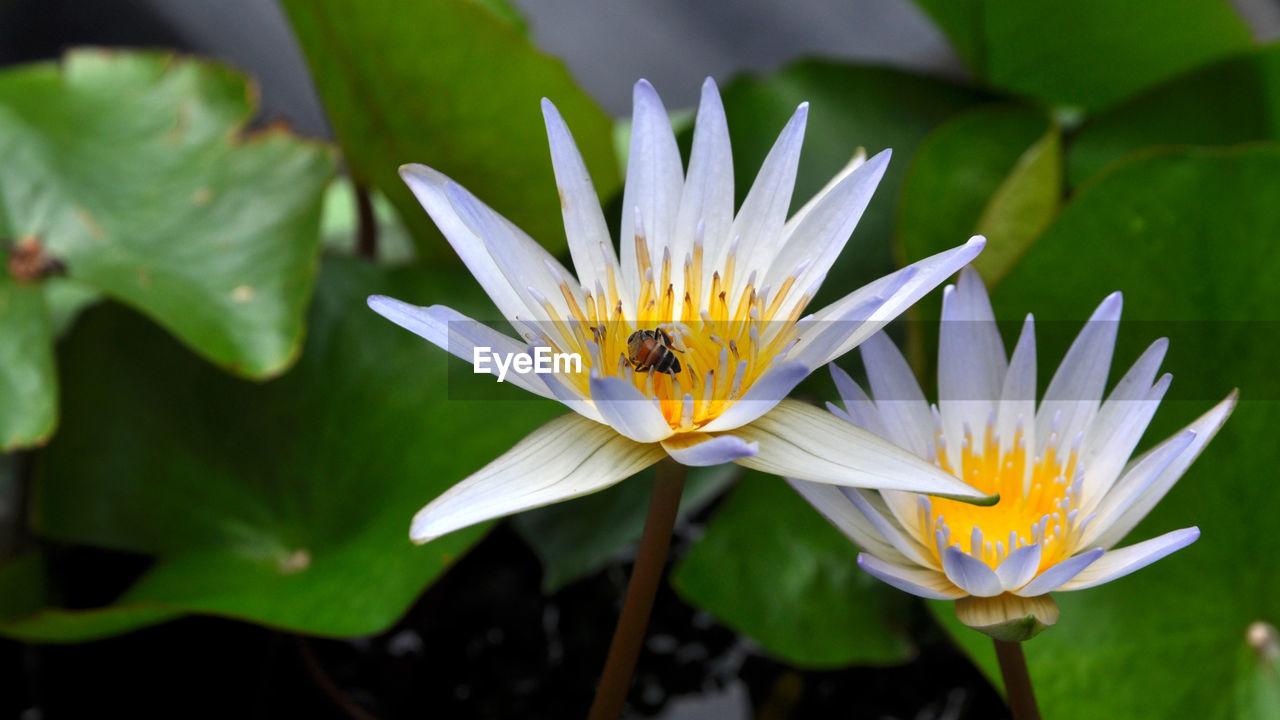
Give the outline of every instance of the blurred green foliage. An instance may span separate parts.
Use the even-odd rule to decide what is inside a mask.
[[[415,3],[285,0],[356,188],[371,191],[383,237],[377,264],[354,259],[353,186],[330,185],[332,150],[279,129],[245,134],[255,103],[246,79],[218,65],[152,53],[76,52],[65,61],[0,72],[0,238],[35,238],[69,277],[0,270],[0,446],[7,450],[53,440],[20,465],[33,468],[24,519],[37,541],[0,565],[0,635],[66,643],[115,634],[189,613],[218,614],[316,635],[363,635],[388,628],[423,589],[485,532],[470,528],[417,549],[406,540],[414,510],[562,409],[529,396],[466,402],[452,396],[490,385],[446,372],[445,354],[365,310],[363,296],[382,292],[422,304],[444,302],[481,318],[494,313],[394,173],[401,162],[425,162],[446,172],[558,253],[564,246],[537,98],[551,97],[573,128],[603,202],[616,202],[620,180],[610,121],[561,66],[532,47],[518,14],[503,0]],[[1244,400],[1221,434],[1133,538],[1199,524],[1201,541],[1158,565],[1099,589],[1061,595],[1062,621],[1026,647],[1046,718],[1275,717],[1279,693],[1275,662],[1245,642],[1251,622],[1280,622],[1280,588],[1265,549],[1280,532],[1280,495],[1273,490],[1280,384],[1275,380],[1280,226],[1280,46],[1257,47],[1224,0],[1153,3],[920,0],[966,61],[974,80],[965,85],[895,70],[814,60],[723,83],[739,200],[794,106],[813,103],[793,207],[814,194],[859,148],[895,150],[889,173],[816,302],[831,300],[901,264],[986,233],[990,246],[977,265],[992,287],[998,316],[1081,321],[1105,294],[1120,288],[1127,298],[1117,366],[1160,335],[1170,335],[1173,388],[1145,443],[1170,434],[1238,385]],[[902,621],[913,601],[857,571],[856,550],[777,478],[748,478],[719,504],[671,579],[682,596],[786,661],[803,666],[901,663],[915,651]],[[545,562],[544,588],[562,588],[624,552],[642,526],[647,483],[635,479],[592,497],[523,515],[514,523]],[[111,604],[67,607],[47,550],[61,544],[82,544],[151,556],[156,561]],[[980,667],[994,668],[986,637],[956,626],[949,604],[934,610]],[[685,512],[696,516],[730,483],[723,470],[692,482]],[[1071,337],[1061,324],[1041,335],[1042,385]],[[832,399],[829,380],[818,378],[801,391]],[[10,242],[1,251],[6,268],[29,247]],[[922,370],[932,337],[911,337]],[[937,295],[921,302],[917,317],[937,317]]]

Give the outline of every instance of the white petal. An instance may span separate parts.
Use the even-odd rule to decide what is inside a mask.
[[[729,242],[729,233],[734,214],[734,184],[731,145],[723,107],[714,79],[708,77],[703,84],[693,137],[688,170],[677,216],[675,236],[671,254],[672,264],[681,265],[687,254],[692,256],[695,237],[699,223],[703,225],[704,250],[703,287],[710,287],[712,274],[717,268],[716,263],[707,261],[719,257],[719,253]],[[684,297],[683,274],[673,267],[672,278],[677,299]]]
[[[489,247],[493,239],[479,237],[460,219],[445,194],[445,185],[451,182],[446,176],[424,165],[411,164],[401,166],[399,170],[401,177],[410,188],[462,260],[505,318],[537,317],[528,306],[523,295],[506,275],[499,268]]]
[[[589,288],[609,286],[609,270],[613,271],[615,278],[620,278],[621,272],[598,197],[585,164],[566,124],[553,104],[544,97],[542,105],[568,244],[580,286]],[[635,304],[633,298],[627,307]]]
[[[1101,548],[1097,548],[1064,560],[1048,568],[1029,583],[1013,594],[1024,597],[1036,597],[1056,590],[1079,574],[1100,558],[1105,551]]]
[[[1080,459],[1084,469],[1081,506],[1086,513],[1091,510],[1116,480],[1154,415],[1170,383],[1170,376],[1164,375],[1158,383],[1154,381],[1168,344],[1167,340],[1161,339],[1152,344],[1121,379],[1101,407],[1085,438]]]
[[[797,323],[796,330],[803,340],[796,343],[788,357],[815,369],[823,364],[831,364],[828,359],[836,348],[844,344],[848,337],[863,331],[891,295],[897,290],[897,286],[885,287],[883,293],[866,298],[862,304],[850,306],[844,316],[821,321],[805,319]],[[899,283],[909,282],[910,274],[894,274],[894,280]]]
[[[589,379],[591,399],[606,423],[623,435],[637,442],[646,443],[658,442],[671,436],[673,432],[654,400],[646,396],[633,384],[617,376],[594,376]]]
[[[828,367],[851,422],[879,436],[892,441],[881,417],[880,411],[862,389],[843,369],[833,363]]]
[[[647,80],[641,80],[634,85],[632,129],[624,195],[619,249],[624,280],[633,298],[639,296],[640,277],[635,252],[635,216],[637,208],[641,215],[652,265],[660,264],[663,248],[671,241],[684,180],[681,160],[667,112],[659,96]]]
[[[870,386],[890,440],[923,458],[929,458],[933,437],[933,421],[925,396],[908,363],[887,335],[882,332],[868,338],[860,347]]]
[[[1094,540],[1094,544],[1104,547],[1111,547],[1121,540],[1168,492],[1214,436],[1232,412],[1238,399],[1237,391],[1232,391],[1225,399],[1186,428],[1195,432],[1195,438],[1191,445],[1175,458],[1146,489],[1136,502],[1122,514]],[[1143,460],[1139,458],[1134,464]]]
[[[928,567],[935,565],[932,555],[913,538],[894,525],[886,516],[874,507],[866,496],[866,492],[855,488],[840,488],[854,506],[872,526],[880,536],[884,538],[901,554],[917,565]]]
[[[1056,425],[1061,445],[1069,446],[1078,434],[1088,428],[1094,417],[1102,397],[1110,367],[1122,306],[1122,298],[1119,292],[1110,295],[1099,305],[1073,342],[1046,389],[1045,394],[1036,418],[1036,455],[1042,452],[1055,425],[1054,418],[1058,418]]]
[[[958,447],[963,437],[963,426],[967,421],[979,442],[989,415],[996,410],[996,401],[1000,399],[1007,370],[1007,358],[986,290],[977,272],[968,266],[961,271],[956,285],[944,289],[938,352],[938,404],[946,437],[953,447]]]
[[[1159,445],[1128,468],[1121,478],[1101,500],[1093,512],[1094,517],[1080,541],[1080,546],[1090,546],[1096,544],[1096,538],[1104,532],[1131,507],[1135,504],[1168,467],[1195,441],[1196,433],[1191,430],[1184,430]]]
[[[771,410],[802,380],[809,374],[810,369],[801,362],[785,362],[768,370],[756,380],[742,397],[732,403],[723,413],[701,428],[705,432],[722,432],[732,430],[755,420]]]
[[[424,338],[455,356],[471,362],[476,360],[476,347],[488,348],[493,354],[511,357],[529,353],[529,346],[445,306],[418,307],[389,297],[376,295],[368,298],[368,306],[382,316]],[[540,375],[518,373],[509,369],[503,380],[540,396],[556,399]],[[498,375],[496,364],[489,362],[491,374]]]
[[[780,476],[853,487],[896,489],[970,499],[985,498],[980,492],[918,457],[886,441],[847,423],[826,412],[794,400],[784,400],[771,412],[734,433],[748,441],[758,442],[761,450],[755,457],[740,459],[737,464]]]
[[[823,188],[806,202],[804,206],[789,218],[781,234],[784,241],[794,233],[795,229],[812,210],[846,178],[865,163],[867,159],[865,149],[859,148],[851,159],[836,175],[831,178]]]
[[[685,433],[672,436],[662,442],[663,447],[675,461],[688,466],[711,466],[732,462],[740,458],[755,455],[759,449],[757,444],[747,442],[733,435],[712,436],[705,433]]]
[[[409,534],[414,542],[422,543],[469,525],[601,490],[653,464],[663,457],[664,452],[658,444],[638,444],[620,436],[610,428],[575,415],[567,415],[551,421],[522,440],[506,453],[443,493],[415,515]]]
[[[738,260],[741,270],[735,274],[735,282],[730,296],[736,298],[741,295],[747,277],[755,270],[766,286],[772,282],[766,274],[779,250],[782,231],[790,205],[807,118],[808,104],[802,102],[782,131],[768,154],[733,223],[729,236],[738,239]],[[805,285],[797,283],[797,289],[804,289]]]
[[[833,525],[860,547],[880,557],[897,564],[911,564],[910,560],[891,545],[885,539],[855,506],[839,487],[827,484],[808,482],[787,478],[787,482],[794,488]]]
[[[1014,591],[1024,586],[1034,578],[1040,563],[1042,552],[1040,544],[1034,543],[1017,548],[1002,560],[995,572],[1004,590]]]
[[[843,179],[808,212],[775,252],[761,258],[768,263],[764,285],[779,287],[803,264],[805,268],[796,276],[795,287],[800,293],[813,286],[828,272],[843,249],[866,208],[887,167],[891,153],[887,150],[878,154]],[[796,292],[777,311],[783,317],[789,315],[795,303],[804,299]]]
[[[890,296],[863,329],[847,338],[824,362],[830,362],[862,343],[867,337],[876,332],[978,255],[985,245],[985,239],[976,235],[963,245],[919,261],[897,272],[902,273],[910,272],[913,277]],[[894,274],[875,281],[826,307],[814,314],[814,320],[822,321],[840,317],[847,312],[848,308],[879,292],[888,283],[892,283]]]
[[[901,590],[923,598],[944,600],[955,599],[965,596],[966,592],[958,588],[941,573],[932,570],[904,567],[883,561],[870,554],[863,553],[858,556],[858,565],[865,571],[886,583]]]
[[[950,546],[944,550],[942,559],[943,569],[948,579],[961,589],[971,595],[982,597],[993,597],[1002,593],[1003,588],[999,579],[994,571],[982,561],[962,551],[957,546]]]
[[[1057,589],[1064,591],[1085,589],[1106,583],[1134,572],[1163,558],[1172,553],[1189,545],[1199,538],[1200,530],[1195,526],[1174,531],[1124,548],[1108,551],[1094,563]]]
[[[1001,391],[1001,399],[997,412],[996,431],[1000,438],[1002,449],[1006,452],[1013,448],[1017,429],[1020,422],[1027,444],[1032,443],[1035,436],[1036,378],[1036,355],[1034,321],[1032,315],[1027,315],[1008,367]],[[1029,475],[1032,466],[1029,462],[1026,469]]]

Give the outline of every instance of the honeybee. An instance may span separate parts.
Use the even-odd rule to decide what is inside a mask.
[[[627,338],[628,359],[637,372],[653,371],[673,375],[681,372],[681,366],[674,352],[682,352],[675,347],[669,334],[661,328],[650,330],[637,330]]]

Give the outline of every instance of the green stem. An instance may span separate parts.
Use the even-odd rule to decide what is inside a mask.
[[[357,237],[356,254],[360,257],[371,260],[377,258],[378,228],[374,209],[369,189],[361,185],[355,185],[354,189],[357,211]]]
[[[658,464],[648,512],[627,592],[594,700],[588,715],[588,720],[616,720],[622,712],[664,567],[686,477],[686,467],[669,459],[665,459]]]
[[[1009,704],[1014,720],[1041,720],[1021,643],[995,640],[995,648],[1007,695]]]

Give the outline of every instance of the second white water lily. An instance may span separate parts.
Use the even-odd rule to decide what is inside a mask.
[[[810,315],[806,308],[851,234],[887,166],[889,151],[851,164],[791,218],[787,218],[807,113],[802,104],[782,132],[736,215],[728,129],[716,87],[709,79],[703,90],[686,174],[664,106],[647,81],[636,84],[631,145],[623,202],[620,261],[587,171],[565,124],[549,101],[543,108],[575,277],[529,237],[447,177],[423,165],[404,166],[401,174],[520,339],[514,339],[443,306],[418,307],[377,295],[368,301],[375,311],[468,361],[479,346],[514,355],[541,347],[582,357],[582,371],[508,375],[506,379],[536,394],[560,401],[575,412],[548,424],[426,506],[414,519],[410,535],[418,543],[480,521],[600,490],[668,456],[685,465],[738,464],[822,483],[982,497],[984,493],[868,432],[849,437],[828,413],[782,398],[811,371],[850,350],[978,254],[984,244],[980,238],[889,275]],[[637,360],[630,344],[638,330],[652,333],[677,361],[653,370]]]

